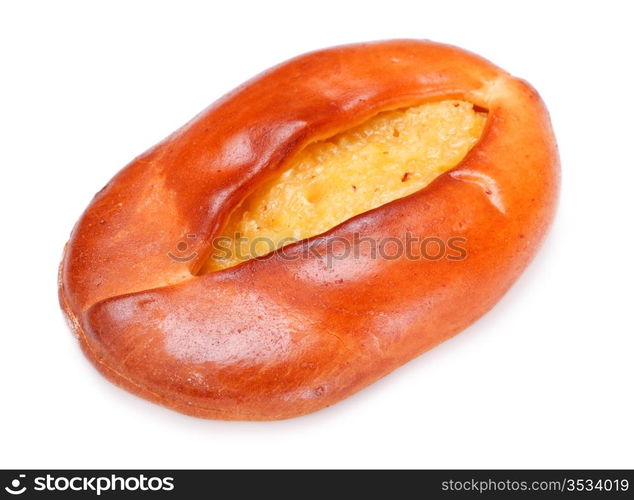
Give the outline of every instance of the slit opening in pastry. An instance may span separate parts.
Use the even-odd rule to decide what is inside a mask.
[[[265,255],[285,245],[323,233],[352,217],[423,189],[439,176],[459,164],[481,137],[487,119],[487,110],[466,101],[452,99],[433,102],[379,113],[361,124],[327,139],[311,143],[296,154],[280,173],[265,182],[248,195],[229,217],[221,234],[214,239],[214,250],[202,267],[200,274],[222,270],[249,259]]]

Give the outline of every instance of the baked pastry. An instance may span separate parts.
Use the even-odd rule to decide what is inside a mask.
[[[558,153],[546,109],[530,85],[468,51],[428,41],[396,40],[336,47],[309,53],[272,68],[223,97],[182,128],[126,166],[94,198],[72,231],[59,272],[60,303],[87,356],[108,379],[135,394],[182,412],[204,418],[256,420],[283,419],[312,412],[343,399],[470,325],[500,299],[533,257],[554,215],[559,183]]]

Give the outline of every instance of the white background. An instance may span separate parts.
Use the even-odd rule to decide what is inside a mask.
[[[273,2],[269,0],[248,5],[235,2],[55,2],[5,2],[0,9],[0,142],[2,238],[2,322],[0,326],[0,467],[137,467],[141,468],[286,467],[508,467],[634,467],[634,358],[632,234],[634,168],[633,33],[626,2],[481,2],[365,1]],[[561,151],[563,186],[557,220],[540,254],[518,283],[489,314],[466,331],[347,400],[318,413],[288,421],[270,423],[218,422],[193,419],[148,403],[109,384],[86,362],[57,307],[56,268],[71,228],[91,198],[117,170],[236,85],[264,69],[299,53],[335,44],[400,37],[427,38],[469,48],[535,85],[548,104]]]

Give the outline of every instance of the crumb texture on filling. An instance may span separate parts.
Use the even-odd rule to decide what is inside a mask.
[[[437,177],[459,163],[482,135],[487,113],[478,111],[471,103],[458,100],[445,100],[381,113],[358,126],[336,135],[327,140],[311,143],[294,157],[281,174],[258,187],[234,210],[221,234],[214,242],[216,249],[202,268],[202,273],[217,271],[254,257],[264,255],[281,246],[322,233],[352,217],[422,189]]]

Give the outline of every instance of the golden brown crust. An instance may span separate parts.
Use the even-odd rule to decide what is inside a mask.
[[[88,357],[106,377],[133,393],[188,414],[206,418],[263,420],[287,418],[315,411],[344,398],[468,326],[497,302],[531,260],[553,217],[559,182],[558,154],[545,107],[533,88],[479,57],[457,48],[425,41],[401,40],[336,47],[304,55],[271,69],[219,100],[188,124],[127,166],[95,197],[73,230],[60,270],[60,301]],[[408,259],[382,260],[363,255],[326,264],[327,243],[316,244],[321,256],[301,254],[305,241],[284,250],[299,257],[285,260],[278,254],[200,277],[195,274],[209,254],[209,240],[218,233],[231,210],[258,183],[281,168],[283,162],[308,143],[344,130],[381,111],[443,98],[460,98],[486,108],[490,113],[483,137],[460,164],[419,192],[360,215],[330,230],[324,236],[351,239],[354,232],[366,238],[404,237],[404,232],[447,239],[457,235],[467,238],[468,258],[460,261]],[[182,263],[166,257],[186,234],[197,235],[188,245],[197,258]]]

